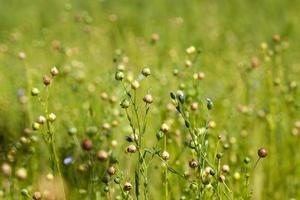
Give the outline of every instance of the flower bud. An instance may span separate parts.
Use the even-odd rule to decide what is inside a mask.
[[[111,166],[107,169],[107,173],[111,176],[113,176],[116,172],[116,168],[113,166]]]
[[[92,149],[93,145],[92,141],[89,139],[84,139],[81,144],[82,148],[87,151],[90,151]]]
[[[36,122],[32,124],[32,128],[34,131],[39,130],[40,126],[40,124]]]
[[[46,75],[44,76],[43,77],[43,82],[45,86],[47,86],[51,84],[51,78]]]
[[[56,115],[54,113],[50,113],[48,116],[48,120],[51,122],[54,122],[56,119]]]
[[[258,151],[258,156],[261,158],[263,158],[267,156],[268,154],[267,150],[264,148],[260,148]]]
[[[137,151],[137,147],[134,145],[132,144],[128,146],[126,150],[127,153],[135,153]]]
[[[108,158],[108,153],[105,151],[104,150],[100,150],[97,154],[97,156],[98,160],[102,161],[106,161]]]
[[[167,151],[163,151],[162,156],[163,160],[167,161],[168,159],[169,161],[170,156],[168,152]]]
[[[43,124],[46,122],[46,118],[43,116],[39,116],[37,120],[38,123],[42,125]]]
[[[165,123],[163,123],[160,128],[160,129],[163,133],[167,133],[169,130],[169,126]]]
[[[198,163],[195,159],[191,159],[193,160],[189,161],[189,166],[192,168],[197,168],[198,167]]]
[[[207,106],[208,110],[211,110],[212,109],[214,105],[212,101],[210,101],[212,100],[208,98],[206,99],[207,101]]]
[[[34,192],[33,197],[32,195],[33,200],[41,200],[42,198],[42,194],[39,192]]]
[[[20,60],[22,60],[26,59],[26,54],[23,52],[19,52],[18,56]]]
[[[126,99],[122,100],[122,102],[120,104],[121,107],[125,109],[129,107],[130,106],[130,102]]]
[[[16,172],[16,177],[20,180],[25,180],[27,177],[27,170],[24,168],[19,168]]]
[[[132,185],[128,182],[127,181],[124,185],[124,188],[122,188],[126,191],[130,191],[132,189]]]

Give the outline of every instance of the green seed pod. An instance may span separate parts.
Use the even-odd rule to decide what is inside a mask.
[[[107,186],[104,187],[104,192],[107,192],[105,193],[109,192],[109,187]]]
[[[77,128],[75,127],[71,127],[70,129],[69,127],[68,133],[71,137],[72,136],[76,134],[77,132]]]
[[[50,113],[48,116],[48,120],[51,122],[54,122],[56,119],[56,115],[54,113]]]
[[[22,196],[27,197],[29,196],[28,190],[26,189],[22,189],[21,192]]]
[[[223,154],[221,153],[217,153],[216,157],[217,159],[221,159],[223,156]]]
[[[245,157],[244,160],[245,165],[246,164],[250,163],[251,159],[249,157]]]
[[[40,92],[38,88],[32,88],[31,93],[32,96],[38,96]]]
[[[172,93],[171,91],[170,96],[174,101],[176,98],[176,94],[173,92]]]
[[[151,70],[149,68],[145,68],[142,70],[142,74],[146,77],[150,75],[151,75]]]
[[[116,177],[114,180],[114,181],[116,184],[120,184],[120,177]]]
[[[122,102],[120,104],[121,107],[125,109],[129,107],[130,106],[130,102],[126,99],[122,100]]]
[[[32,129],[35,131],[39,129],[40,128],[40,124],[36,122],[32,124]]]
[[[159,140],[163,138],[164,134],[162,131],[158,131],[160,132],[157,132],[156,136],[157,140]]]
[[[211,110],[212,109],[214,105],[212,101],[210,101],[212,100],[208,98],[206,99],[207,101],[207,106],[208,110]]]
[[[125,76],[123,72],[119,71],[117,71],[115,75],[115,79],[118,81],[122,81],[123,80]]]

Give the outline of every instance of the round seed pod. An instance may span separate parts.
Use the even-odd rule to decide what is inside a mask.
[[[126,99],[122,100],[122,102],[120,104],[121,107],[125,109],[129,107],[130,106],[130,102]]]
[[[38,192],[34,192],[33,197],[32,195],[33,200],[41,200],[42,198],[42,194],[41,193],[37,191]]]
[[[218,179],[220,182],[224,182],[226,178],[224,175],[220,175],[218,178]]]
[[[151,75],[151,70],[149,68],[145,68],[142,70],[142,74],[146,77],[150,75]]]
[[[140,86],[139,82],[136,80],[131,83],[131,88],[135,90],[139,88]]]
[[[189,166],[192,168],[197,168],[199,164],[198,163],[195,159],[193,159],[189,161]]]
[[[6,176],[10,176],[12,172],[12,170],[11,166],[7,163],[3,163],[1,167],[2,173]]]
[[[169,160],[170,156],[168,152],[167,151],[163,151],[162,156],[162,157],[165,161]]]
[[[54,122],[56,119],[56,115],[54,113],[50,113],[48,116],[48,120],[51,122]]]
[[[124,188],[122,188],[126,191],[130,191],[132,188],[132,187],[131,183],[127,182],[124,184]]]
[[[36,122],[32,124],[32,128],[34,131],[39,130],[40,126],[40,124]]]
[[[268,155],[268,151],[264,148],[260,148],[258,151],[258,156],[261,158],[263,158],[267,156]]]
[[[107,173],[111,176],[113,176],[116,172],[116,168],[113,166],[111,166],[107,169]]]
[[[122,71],[118,71],[117,73],[116,71],[115,78],[117,81],[122,81],[123,80],[125,76],[123,72]]]
[[[46,122],[46,118],[45,117],[41,115],[41,116],[38,117],[37,122],[42,125],[43,124]]]
[[[40,92],[38,88],[32,88],[31,93],[32,96],[38,96]]]
[[[160,128],[160,129],[163,133],[167,133],[169,130],[169,126],[165,123],[163,123]]]
[[[19,168],[16,172],[16,177],[20,180],[25,180],[27,177],[27,170],[24,168]]]
[[[53,67],[53,69],[52,67],[50,71],[51,73],[51,74],[53,77],[58,75],[59,74],[59,70],[55,67]]]
[[[92,149],[93,145],[91,140],[89,139],[84,139],[81,144],[82,148],[87,151],[90,151]]]
[[[143,101],[148,104],[151,104],[153,102],[153,98],[151,94],[148,94],[144,96]]]
[[[51,79],[51,78],[46,75],[44,76],[43,77],[43,82],[45,86],[46,86],[50,85],[52,80]]]
[[[137,147],[134,145],[132,144],[128,146],[126,150],[127,153],[135,153],[137,151]]]
[[[106,161],[108,158],[108,153],[105,151],[104,150],[100,150],[97,154],[97,156],[98,160],[102,161]]]

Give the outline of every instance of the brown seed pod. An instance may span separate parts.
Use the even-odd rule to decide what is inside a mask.
[[[137,147],[134,145],[132,144],[128,146],[126,150],[127,153],[135,153],[137,151]]]
[[[107,173],[111,176],[113,176],[116,172],[116,168],[113,166],[111,166],[107,169]]]
[[[91,140],[89,139],[84,139],[81,144],[83,149],[87,151],[90,151],[91,150],[93,145]]]
[[[49,76],[45,75],[44,77],[43,75],[43,82],[45,86],[47,86],[51,84],[51,78]]]
[[[268,155],[268,151],[264,148],[260,148],[258,151],[258,156],[261,158],[263,158],[267,156]]]

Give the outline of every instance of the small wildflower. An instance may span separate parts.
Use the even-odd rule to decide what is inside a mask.
[[[66,157],[63,161],[64,165],[70,165],[73,161],[73,159],[70,155],[69,157]]]

